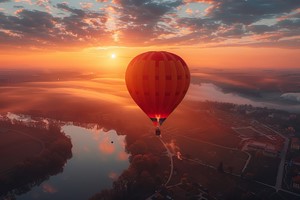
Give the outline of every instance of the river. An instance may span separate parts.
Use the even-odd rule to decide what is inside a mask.
[[[17,200],[48,200],[52,199],[59,200],[64,200],[68,199],[77,200],[82,200],[87,199],[101,190],[111,188],[114,180],[129,166],[128,155],[125,151],[125,136],[120,136],[113,130],[106,132],[101,129],[93,128],[85,128],[69,124],[62,127],[62,130],[71,138],[73,146],[72,150],[73,156],[66,164],[62,173],[52,176],[41,184],[32,188],[28,193],[17,196]]]

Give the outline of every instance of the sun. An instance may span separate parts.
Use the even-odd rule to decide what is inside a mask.
[[[110,59],[115,59],[116,58],[116,54],[114,53],[112,53],[110,57],[112,58]]]

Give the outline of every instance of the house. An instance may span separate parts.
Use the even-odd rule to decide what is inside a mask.
[[[292,187],[295,189],[300,190],[300,175],[298,175],[292,178]]]
[[[280,146],[278,146],[265,142],[259,141],[261,142],[256,141],[252,141],[247,145],[247,149],[251,151],[262,151],[264,156],[273,157],[277,157],[279,152],[280,152]]]
[[[299,138],[294,137],[292,138],[291,139],[291,143],[290,147],[292,151],[299,151],[300,149],[300,142]]]
[[[251,141],[247,146],[248,150],[252,150],[256,151],[259,150],[264,150],[266,148],[266,144],[264,143],[253,141]]]
[[[263,155],[270,157],[277,157],[278,155],[278,151],[274,149],[270,148],[266,148],[264,152],[263,151]]]

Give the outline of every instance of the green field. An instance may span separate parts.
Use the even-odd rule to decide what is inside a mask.
[[[176,136],[176,142],[180,149],[182,155],[187,155],[193,160],[195,160],[206,165],[209,165],[217,168],[221,161],[223,162],[224,170],[228,172],[228,168],[232,168],[232,172],[237,174],[241,174],[243,168],[248,158],[248,156],[246,153],[239,150],[235,150],[202,141],[183,136]]]
[[[179,121],[175,124],[167,123],[162,127],[162,135],[163,139],[166,143],[170,143],[173,140],[182,155],[196,164],[208,165],[212,167],[217,168],[221,162],[223,162],[224,170],[237,174],[241,174],[248,158],[248,154],[238,149],[241,139],[237,135],[235,131],[233,131],[227,121],[221,120],[217,117],[211,115],[204,112],[190,110],[192,111],[187,115],[182,113],[181,119],[189,118],[192,120]]]

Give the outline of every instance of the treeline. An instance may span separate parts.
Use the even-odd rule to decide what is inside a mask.
[[[292,113],[287,112],[282,110],[272,109],[264,107],[255,107],[251,105],[236,105],[238,104],[219,102],[206,101],[204,102],[197,102],[197,106],[203,109],[208,110],[221,110],[223,111],[237,114],[244,118],[253,119],[254,119],[261,122],[276,126],[281,129],[289,129],[289,127],[292,127],[297,135],[300,136],[300,114]]]
[[[49,123],[48,129],[33,124],[27,125],[24,122],[16,120],[0,120],[0,127],[3,128],[19,131],[21,131],[30,135],[40,140],[44,141],[44,143],[48,143],[53,141],[57,139],[59,137],[66,137],[64,133],[62,133],[59,125],[54,123]]]
[[[3,127],[14,130],[22,130],[22,132],[25,132],[40,140],[44,143],[44,148],[40,154],[31,157],[21,162],[8,172],[8,173],[0,175],[0,197],[7,196],[11,198],[16,194],[21,194],[26,192],[30,190],[33,186],[38,185],[51,176],[62,172],[64,166],[68,159],[72,158],[72,146],[71,139],[61,132],[60,128],[54,124],[49,124],[49,130],[32,127],[27,127],[21,123],[13,124],[8,121],[1,121],[0,125],[3,129]]]

